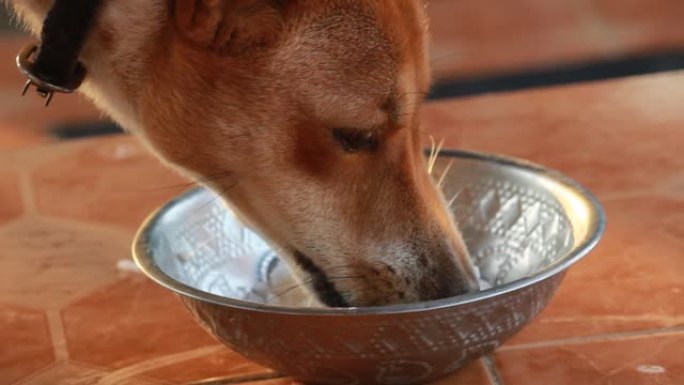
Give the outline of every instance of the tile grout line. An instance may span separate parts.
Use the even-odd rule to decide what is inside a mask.
[[[102,373],[107,373],[113,370],[112,368],[95,364],[90,363],[78,360],[72,360],[71,358],[67,364],[71,367],[76,367]],[[139,376],[132,377],[128,380],[143,380],[150,383],[154,385],[175,385],[176,383],[158,378],[150,377],[143,375],[137,375]]]
[[[118,369],[105,375],[98,381],[97,385],[112,385],[121,383],[124,380],[140,375],[144,375],[145,372],[178,363],[216,353],[227,348],[223,345],[216,344],[178,353],[169,354],[164,356],[152,358],[129,366]]]
[[[43,374],[48,372],[53,369],[59,366],[59,363],[55,361],[48,365],[44,367],[38,369],[30,373],[29,373],[13,382],[9,383],[9,385],[30,385],[35,383],[33,380]]]
[[[217,378],[198,381],[190,383],[186,385],[228,385],[250,383],[256,381],[261,381],[279,379],[287,378],[280,373],[274,372],[273,373],[255,374],[236,377],[226,378]]]
[[[51,340],[56,362],[67,362],[69,358],[65,333],[60,311],[59,309],[51,309],[46,311]]]
[[[487,355],[482,358],[481,361],[485,369],[489,382],[493,385],[505,385],[503,380],[499,372],[494,359],[492,355]]]
[[[652,336],[660,336],[675,333],[679,333],[684,332],[684,324],[670,327],[622,332],[594,335],[568,338],[564,339],[542,341],[519,344],[508,346],[504,346],[498,349],[502,352],[529,349],[552,347],[564,345],[575,345],[599,342],[604,342],[626,340],[635,339]]]

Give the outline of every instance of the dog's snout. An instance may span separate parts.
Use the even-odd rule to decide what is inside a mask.
[[[467,256],[444,254],[442,255],[433,255],[431,259],[434,261],[432,267],[422,272],[419,283],[417,286],[417,295],[420,300],[430,300],[450,297],[472,293],[476,292],[480,290],[479,281],[469,261],[464,261]]]
[[[427,294],[426,298],[421,299],[435,299],[467,294],[476,292],[480,289],[478,281],[462,276],[459,274],[445,274],[442,270],[433,275],[435,291],[434,292],[434,298],[429,298],[431,293],[425,293]]]

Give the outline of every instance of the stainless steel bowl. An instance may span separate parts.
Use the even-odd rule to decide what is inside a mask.
[[[149,277],[178,294],[203,325],[222,342],[251,360],[306,382],[325,384],[414,384],[428,382],[453,372],[470,360],[491,352],[516,333],[544,308],[559,286],[566,270],[590,251],[602,235],[605,221],[602,209],[594,197],[577,183],[557,173],[529,163],[493,156],[462,152],[443,152],[438,159],[434,172],[438,174],[452,163],[443,186],[447,198],[455,197],[453,206],[466,242],[483,278],[494,287],[475,294],[406,305],[358,308],[330,308],[285,306],[302,300],[296,296],[283,301],[282,289],[294,283],[283,264],[265,242],[238,222],[233,214],[210,192],[203,189],[192,191],[172,201],[151,216],[138,233],[134,249],[136,262]]]

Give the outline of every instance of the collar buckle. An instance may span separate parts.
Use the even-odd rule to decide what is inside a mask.
[[[34,65],[40,48],[38,44],[32,43],[23,47],[16,58],[16,63],[19,70],[28,78],[22,90],[21,96],[26,94],[30,86],[34,86],[38,94],[45,99],[45,106],[48,106],[55,92],[64,93],[72,93],[80,86],[84,79],[86,74],[85,67],[79,62],[77,62],[72,73],[65,79],[52,79],[44,74],[35,70]]]

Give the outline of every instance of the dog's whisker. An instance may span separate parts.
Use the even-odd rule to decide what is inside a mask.
[[[356,270],[360,269],[368,271],[374,274],[378,272],[377,268],[372,266],[374,265],[382,268],[386,268],[387,264],[383,264],[379,261],[370,261],[371,266],[361,265],[340,265],[331,267],[325,270],[329,273],[343,269]],[[374,276],[373,279],[378,279],[388,283],[391,281],[386,277],[380,275],[378,276]],[[355,277],[359,279],[365,278],[362,276]]]
[[[428,158],[428,171],[431,172],[430,168],[429,170],[429,165],[431,160],[435,153],[436,145],[434,137],[431,135],[429,135],[430,145],[430,150]]]
[[[183,183],[167,185],[156,187],[147,188],[138,190],[136,191],[145,192],[151,192],[167,190],[176,189],[185,189],[190,188],[190,187],[199,185],[199,183],[195,182],[186,182],[188,183]]]
[[[139,190],[144,192],[157,191],[173,189],[189,188],[193,186],[201,186],[204,184],[212,182],[220,181],[228,178],[234,176],[234,173],[231,171],[225,171],[201,177],[199,177],[195,180],[184,183],[173,184],[162,186]]]
[[[460,55],[462,56],[462,52],[458,51],[452,51],[452,52],[438,56],[434,57],[430,61],[432,65],[438,64],[439,63],[444,60]]]
[[[438,149],[439,144],[435,144],[435,146],[431,153],[431,154],[428,160],[428,173],[432,174],[435,161],[437,154],[439,150]]]
[[[441,176],[438,181],[437,184],[438,187],[442,187],[446,177],[450,170],[453,165],[454,161],[452,159],[445,168],[442,173]]]
[[[214,182],[224,181],[227,179],[232,178],[236,175],[231,171],[230,172],[226,172],[222,174],[217,174],[210,176],[205,177],[198,180],[197,184],[208,184]],[[233,187],[234,184],[230,186]]]
[[[303,281],[297,283],[285,289],[280,292],[275,294],[274,296],[264,303],[264,305],[267,305],[287,294],[297,289],[305,288],[305,286],[313,281],[313,278],[309,277]]]
[[[313,278],[310,277],[302,281],[287,288],[276,294],[263,304],[267,305],[289,293],[295,290],[300,289],[306,288],[306,284],[307,285],[313,282]],[[356,279],[362,279],[365,277],[359,276],[328,276],[327,279],[329,281],[343,280]]]
[[[264,305],[272,304],[276,300],[293,291],[299,289],[305,289],[307,285],[314,281],[314,277],[307,277],[307,278],[288,287],[277,293],[267,301]],[[343,265],[332,266],[326,269],[326,273],[330,274],[335,271],[344,270],[342,269],[355,270],[362,269],[377,273],[377,268],[373,266],[359,265],[351,265],[345,264]],[[362,280],[367,278],[362,275],[329,275],[325,278],[330,282],[346,280]],[[388,264],[381,261],[375,261],[370,264],[385,268],[391,268]],[[388,284],[392,282],[386,277],[373,275],[373,279],[380,280]],[[317,293],[321,294],[325,295],[325,293]]]
[[[365,277],[361,276],[335,276],[331,277],[328,277],[328,280],[339,280],[356,279],[362,279]]]
[[[235,182],[228,186],[224,188],[220,188],[219,190],[215,190],[215,196],[210,199],[205,203],[197,209],[193,215],[200,215],[208,206],[212,204],[217,200],[222,198],[224,194],[237,185],[238,181],[235,181]]]
[[[435,164],[440,152],[441,151],[444,144],[444,139],[441,139],[439,143],[437,145],[433,154],[430,158],[428,164],[428,173],[432,173]]]
[[[452,207],[452,206],[460,195],[463,190],[459,190],[458,192],[454,194],[452,198],[447,202],[447,206],[450,210]]]

